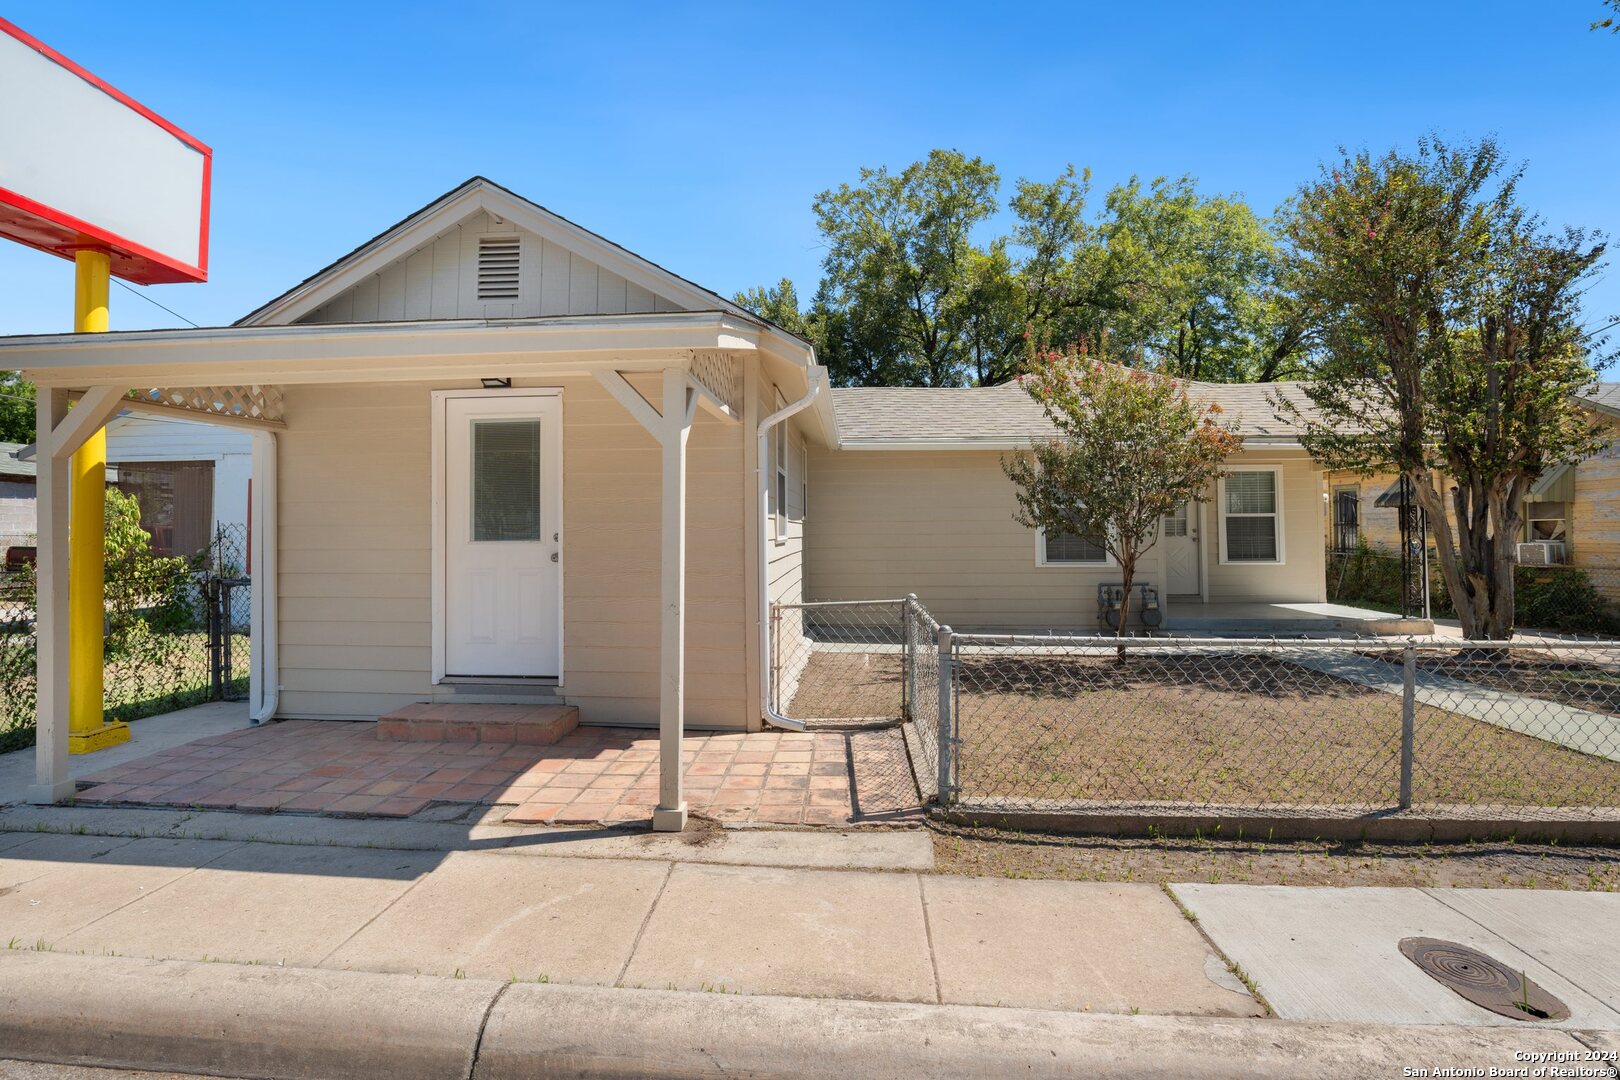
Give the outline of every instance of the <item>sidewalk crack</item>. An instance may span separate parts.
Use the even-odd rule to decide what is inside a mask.
[[[488,1024],[499,1002],[512,984],[508,982],[501,985],[491,1000],[481,1020],[476,1036],[469,1065],[467,1080],[472,1080],[476,1074],[479,1059]]]
[[[613,984],[615,988],[620,988],[639,947],[641,941],[654,914],[676,866],[675,862],[670,862],[664,878],[661,882],[644,918],[637,931],[625,960]]]
[[[1473,915],[1454,906],[1442,898],[1437,889],[1424,887],[1420,890],[1444,907],[1479,927],[1486,933],[1517,951],[1532,958],[1595,1002],[1606,1011],[1620,1016],[1620,1009],[1610,1003],[1598,993],[1594,992],[1554,965],[1549,958],[1518,944],[1504,934],[1489,926]]]
[[[922,875],[914,875],[918,887],[925,932],[934,984],[936,1003],[943,1004],[942,987],[936,950],[933,937],[924,882]]]
[[[384,904],[369,918],[319,959],[311,967],[319,968],[346,945],[367,929],[378,919],[407,897],[419,885],[431,875],[433,869],[425,869],[399,894]]]

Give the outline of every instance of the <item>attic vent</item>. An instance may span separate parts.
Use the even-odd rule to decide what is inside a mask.
[[[477,275],[477,299],[482,300],[517,300],[520,294],[520,238],[516,235],[488,235],[479,237]]]

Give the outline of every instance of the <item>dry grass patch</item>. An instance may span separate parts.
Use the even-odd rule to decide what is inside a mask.
[[[1232,806],[1284,805],[1375,809],[1398,804],[1401,707],[1400,697],[1263,655],[1189,653],[1182,655],[1135,655],[1122,665],[1109,656],[963,657],[959,695],[962,798],[1008,797],[1032,800],[1183,803]],[[1556,807],[1620,805],[1620,764],[1442,710],[1419,706],[1415,719],[1414,803]]]
[[[1405,845],[1316,841],[1263,842],[1207,839],[1080,837],[1020,833],[987,828],[935,826],[936,873],[1017,878],[1164,883],[1193,882],[1296,885],[1533,888],[1620,892],[1620,849],[1610,847],[1499,843]]]

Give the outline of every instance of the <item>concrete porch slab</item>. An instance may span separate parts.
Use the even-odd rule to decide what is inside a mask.
[[[1261,996],[1285,1019],[1392,1024],[1456,1024],[1461,1025],[1620,1030],[1620,1011],[1596,999],[1561,973],[1422,890],[1395,888],[1350,888],[1177,884],[1171,890],[1194,914],[1215,945],[1257,982]],[[1398,942],[1407,936],[1430,936],[1467,945],[1523,972],[1569,1005],[1572,1018],[1555,1025],[1518,1021],[1477,1007],[1423,973],[1399,951]]]
[[[909,874],[852,874],[830,871],[679,865],[674,868],[620,986],[926,1002],[938,1001],[917,878]]]
[[[530,745],[550,745],[577,728],[579,712],[577,707],[553,704],[481,703],[415,703],[378,717],[377,738],[383,741],[481,743],[500,743]]]
[[[1220,962],[1201,935],[1159,888],[1147,885],[944,877],[923,878],[922,883],[943,1003],[1129,1013],[1133,1008],[1190,1015],[1259,1016],[1265,1009],[1248,994],[1217,984],[1205,972],[1210,961]]]
[[[189,875],[53,943],[59,949],[92,953],[115,952],[127,956],[315,966],[426,873],[441,857],[434,854],[258,844],[246,844],[213,860],[205,871]],[[134,840],[142,849],[162,841]]]
[[[452,853],[415,887],[321,963],[321,967],[494,979],[612,985],[628,960],[637,935],[669,871],[667,866],[648,862],[565,859],[530,860],[505,856]]]
[[[657,835],[642,831],[401,820],[253,814],[216,811],[198,813],[140,808],[18,806],[0,810],[0,855],[11,845],[34,842],[40,833],[73,834],[82,832],[103,837],[164,837],[427,851],[505,850],[520,855],[654,860],[721,864],[842,869],[929,870],[934,866],[932,836],[922,829],[848,830],[727,829],[682,836]]]

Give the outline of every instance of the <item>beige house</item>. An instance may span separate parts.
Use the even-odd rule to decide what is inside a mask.
[[[806,594],[821,600],[914,594],[940,619],[959,629],[1095,629],[1098,625],[1097,585],[1120,580],[1117,568],[1097,545],[1076,537],[1048,537],[1015,522],[1015,494],[1001,467],[1004,458],[1055,432],[1037,405],[1018,385],[966,389],[834,389],[837,444],[810,450],[811,511],[807,516]],[[1166,520],[1137,577],[1156,591],[1167,626],[1186,627],[1289,621],[1325,601],[1322,473],[1298,444],[1296,430],[1277,419],[1269,397],[1290,387],[1196,383],[1193,395],[1220,403],[1246,441],[1205,496]]]
[[[1564,565],[1609,571],[1620,568],[1620,442],[1614,444],[1585,459],[1550,469],[1531,487],[1525,500],[1523,534],[1518,538],[1520,563],[1532,565]],[[1331,497],[1324,536],[1327,549],[1338,552],[1354,551],[1362,542],[1377,550],[1399,552],[1400,538],[1398,477],[1386,471],[1369,476],[1330,471],[1324,477]],[[1620,436],[1620,383],[1601,383],[1581,400],[1612,434]],[[1616,580],[1605,576],[1599,586],[1619,598]]]
[[[679,746],[685,727],[744,730],[792,722],[771,713],[768,625],[772,602],[916,595],[959,627],[1095,628],[1095,586],[1117,575],[1084,539],[1043,537],[1016,524],[1000,458],[1048,429],[1021,389],[829,391],[810,345],[734,304],[482,178],[473,178],[229,327],[0,339],[0,367],[25,369],[39,387],[39,728],[36,800],[57,802],[74,792],[67,774],[68,457],[119,410],[232,425],[252,436],[253,718],[369,719],[414,701],[562,701],[579,708],[581,723],[659,726],[664,766],[656,828],[684,823]],[[1248,444],[1207,499],[1171,518],[1144,574],[1173,620],[1222,605],[1320,604],[1323,591],[1323,479],[1266,402],[1267,388],[1198,386],[1239,419]]]

